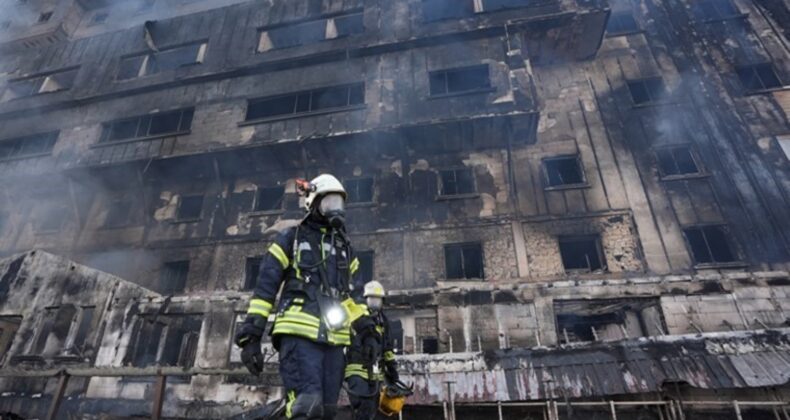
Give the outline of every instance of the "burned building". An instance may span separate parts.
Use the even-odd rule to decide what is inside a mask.
[[[0,0],[0,257],[0,410],[28,418],[109,417],[229,418],[281,397],[275,365],[258,379],[245,375],[230,338],[245,309],[262,256],[274,234],[303,217],[294,181],[327,172],[340,177],[349,193],[349,231],[360,255],[362,276],[380,281],[390,290],[389,311],[396,324],[400,365],[417,390],[404,418],[453,418],[786,419],[790,408],[790,88],[790,15],[786,1],[753,0]]]

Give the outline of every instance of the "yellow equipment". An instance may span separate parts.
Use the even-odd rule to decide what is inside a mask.
[[[379,411],[388,417],[396,415],[401,412],[405,404],[407,397],[413,394],[413,385],[406,387],[402,382],[397,382],[393,384],[383,385],[380,393],[379,402]]]

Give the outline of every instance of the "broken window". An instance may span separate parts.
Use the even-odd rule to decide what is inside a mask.
[[[419,317],[415,318],[415,333],[417,341],[416,353],[433,354],[437,354],[439,351],[439,343],[438,336],[437,319],[434,315],[430,317]]]
[[[122,227],[128,225],[130,221],[132,207],[133,203],[130,199],[118,198],[110,200],[104,224],[104,227],[109,228]]]
[[[698,20],[718,20],[733,17],[739,15],[738,9],[728,0],[695,0],[691,2],[694,18]]]
[[[662,177],[673,177],[686,175],[699,174],[700,171],[693,153],[690,146],[685,145],[676,146],[661,148],[656,151],[659,165],[659,170]]]
[[[243,290],[252,290],[255,288],[260,271],[262,261],[262,257],[251,257],[246,259],[245,266],[245,280]]]
[[[194,112],[194,108],[187,108],[178,110],[128,118],[105,123],[102,135],[100,142],[112,142],[123,141],[170,135],[184,134],[189,132]]]
[[[600,243],[600,237],[597,235],[586,235],[584,236],[560,236],[558,241],[563,265],[566,272],[573,272],[577,271],[586,272],[603,271],[606,267]]]
[[[0,161],[10,159],[23,158],[37,156],[47,155],[51,153],[53,149],[58,136],[58,132],[51,132],[4,140],[0,140]]]
[[[10,349],[16,334],[22,321],[22,316],[0,316],[0,361],[4,360],[5,356]]]
[[[504,9],[516,8],[532,6],[539,2],[535,0],[484,0],[483,5],[483,9],[486,11],[494,11]]]
[[[283,186],[258,188],[256,193],[253,211],[273,211],[282,209],[285,191]]]
[[[554,300],[554,310],[556,317],[557,332],[561,342],[566,344],[574,342],[619,340],[630,338],[663,335],[665,330],[658,298],[633,298],[629,299],[560,300]]]
[[[204,41],[169,48],[147,54],[138,55],[123,57],[121,60],[117,77],[118,80],[124,80],[176,69],[188,66],[203,63],[208,44]]]
[[[736,262],[737,258],[730,245],[728,229],[723,225],[706,225],[689,227],[682,229],[691,249],[694,259],[697,264],[710,264]]]
[[[368,203],[373,202],[373,178],[361,178],[359,179],[350,179],[344,181],[344,187],[347,193],[347,203]]]
[[[9,81],[7,88],[2,97],[3,101],[45,93],[55,92],[70,89],[73,85],[79,68],[69,68],[48,73],[16,80]]]
[[[181,196],[179,200],[178,207],[176,215],[176,219],[180,221],[187,221],[201,219],[204,196],[202,195],[194,195],[192,196]]]
[[[777,139],[779,143],[780,148],[782,149],[786,158],[790,161],[790,135],[785,135],[783,136],[778,136]]]
[[[453,244],[445,245],[445,255],[446,273],[447,279],[483,279],[483,256],[482,245],[479,243],[464,243],[460,244]]]
[[[473,15],[475,10],[473,0],[422,0],[422,13],[424,21],[428,22],[449,19],[468,17]]]
[[[491,88],[489,77],[489,70],[487,64],[467,67],[435,71],[429,72],[430,94],[434,96],[461,93],[488,90]]]
[[[753,64],[736,68],[736,72],[743,87],[748,91],[757,91],[775,88],[783,86],[775,72],[771,63],[762,63],[760,64]]]
[[[328,87],[290,94],[252,100],[249,103],[246,116],[247,121],[286,115],[291,115],[357,106],[364,104],[364,83],[357,83],[353,84]]]
[[[49,21],[53,15],[53,11],[51,11],[41,12],[38,18],[38,23],[44,23]]]
[[[606,31],[608,35],[614,35],[631,33],[639,30],[638,25],[632,13],[627,11],[625,12],[613,12],[610,17],[607,26]]]
[[[162,265],[159,278],[159,289],[162,294],[169,295],[176,294],[184,291],[187,282],[190,264],[190,260],[185,260],[183,261],[177,261],[167,262]]]
[[[467,194],[472,194],[476,192],[473,171],[469,168],[462,168],[464,169],[444,170],[440,171],[441,188],[440,189],[440,196],[447,196]]]
[[[130,350],[130,357],[126,360],[136,367],[144,367],[153,365],[170,366],[176,366],[188,368],[194,365],[198,341],[202,327],[202,314],[190,314],[188,315],[165,315],[140,317],[135,329],[134,344]]]
[[[37,355],[44,357],[51,357],[62,353],[65,349],[72,330],[73,322],[78,313],[77,307],[71,304],[68,304],[57,307],[46,308],[36,330],[38,334],[33,342],[32,348],[28,349],[30,354]]]
[[[629,90],[631,94],[633,102],[636,105],[648,104],[658,102],[665,98],[667,93],[663,80],[659,77],[630,81],[627,82]]]
[[[258,48],[257,52],[264,52],[269,50],[313,44],[325,40],[339,38],[364,32],[363,11],[355,11],[348,14],[306,22],[271,28],[266,28],[260,31]]]
[[[581,164],[577,156],[564,156],[560,157],[543,159],[543,166],[547,187],[574,186],[582,185],[586,184]]]
[[[89,355],[89,353],[92,349],[92,347],[88,341],[90,334],[93,330],[94,317],[96,308],[93,306],[85,306],[80,308],[79,319],[75,324],[75,328],[73,328],[73,332],[70,336],[65,353],[84,357]]]
[[[374,251],[356,251],[356,257],[359,261],[359,270],[357,274],[363,283],[366,283],[374,279]]]
[[[50,203],[50,205],[45,205],[44,207],[37,210],[38,214],[35,226],[36,233],[46,233],[57,232],[62,228],[64,223],[68,218],[70,213],[70,209],[66,204],[60,203]]]

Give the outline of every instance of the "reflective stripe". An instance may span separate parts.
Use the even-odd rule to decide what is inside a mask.
[[[264,317],[268,317],[272,308],[272,304],[262,299],[253,298],[250,303],[247,313],[250,314],[255,314],[260,315]]]
[[[289,390],[287,396],[286,413],[285,413],[287,418],[290,419],[292,416],[292,407],[294,402],[296,398],[294,390]]]
[[[361,364],[356,363],[352,363],[347,365],[344,373],[344,378],[347,379],[353,376],[358,376],[366,380],[383,380],[384,377],[382,373],[374,373],[372,378],[369,377],[368,370]]]
[[[357,271],[358,271],[360,263],[359,259],[355,257],[351,263],[350,264],[350,271],[352,275]]]
[[[392,351],[385,351],[383,355],[384,360],[389,362],[390,361],[394,361],[395,359],[395,353]]]
[[[268,250],[281,264],[284,270],[289,266],[289,260],[281,246],[277,243],[273,243]]]

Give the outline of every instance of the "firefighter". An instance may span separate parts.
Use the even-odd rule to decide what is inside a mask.
[[[355,274],[359,267],[359,260],[355,257],[344,227],[346,193],[341,183],[332,175],[323,174],[309,182],[297,180],[297,188],[305,197],[304,203],[307,214],[301,223],[280,233],[264,257],[245,321],[235,336],[235,343],[242,348],[241,357],[243,363],[252,374],[257,375],[262,372],[264,362],[261,350],[261,341],[270,313],[276,314],[271,333],[273,345],[279,351],[279,368],[285,391],[286,405],[285,414],[288,419],[334,419],[345,366],[344,347],[351,343],[350,323],[364,313],[363,292],[364,285]],[[277,307],[273,306],[282,282],[282,289]]]
[[[375,418],[379,404],[381,384],[397,384],[399,380],[392,339],[388,321],[382,309],[385,291],[382,285],[376,281],[366,283],[364,290],[364,295],[369,315],[360,318],[351,326],[354,332],[352,343],[347,352],[347,363],[345,371],[345,378],[347,382],[349,398],[354,412],[354,420],[370,420]]]

